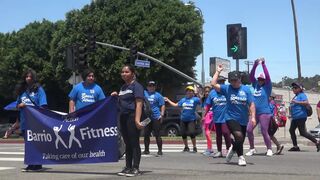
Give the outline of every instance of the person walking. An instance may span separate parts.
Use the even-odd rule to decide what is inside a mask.
[[[20,112],[20,128],[26,142],[26,120],[24,115],[21,110],[27,106],[37,106],[46,108],[47,107],[47,103],[46,94],[44,90],[38,82],[36,72],[32,69],[28,69],[23,75],[23,80],[18,90],[17,107],[17,108]],[[27,167],[22,169],[22,172],[34,172],[43,170],[42,165],[27,165]],[[25,155],[29,157],[29,154]]]
[[[227,151],[228,150],[230,149],[231,143],[230,132],[226,123],[224,116],[226,109],[226,107],[227,101],[225,96],[213,89],[214,90],[211,90],[206,102],[206,113],[210,107],[212,107],[213,115],[213,121],[215,126],[216,136],[217,152],[213,154],[213,157],[216,158],[223,157],[222,150],[222,137],[223,135],[225,142]],[[226,78],[222,77],[224,76],[219,76],[217,80],[217,83],[224,86]]]
[[[202,154],[206,156],[211,156],[214,152],[212,147],[212,143],[211,132],[213,128],[214,130],[214,126],[210,126],[212,125],[213,118],[213,114],[211,106],[207,106],[206,104],[208,97],[209,99],[209,94],[211,90],[211,87],[207,86],[204,89],[204,95],[202,98],[202,106],[201,106],[204,110],[204,115],[202,121],[202,125],[206,139],[207,144],[207,148]]]
[[[308,139],[313,142],[316,146],[318,153],[320,150],[320,144],[319,140],[318,140],[309,133],[306,131],[306,127],[305,125],[307,118],[307,114],[306,105],[309,104],[308,99],[303,90],[303,85],[298,82],[295,82],[291,84],[293,92],[295,95],[293,99],[291,100],[290,105],[290,111],[292,120],[291,123],[289,131],[291,136],[293,147],[288,150],[291,151],[300,151],[300,149],[297,143],[297,138],[295,132],[295,131],[298,127],[300,135]]]
[[[247,127],[247,133],[249,141],[250,147],[249,151],[246,154],[246,156],[251,156],[257,152],[254,146],[254,136],[253,131],[259,122],[261,128],[261,132],[263,136],[264,142],[267,148],[266,156],[272,156],[273,154],[272,150],[271,141],[268,131],[272,115],[269,104],[269,97],[271,93],[272,89],[272,85],[269,73],[265,64],[264,57],[256,60],[254,64],[250,73],[250,80],[254,89],[253,98],[254,96],[254,101],[256,109],[256,120],[257,124],[253,125],[250,120]],[[264,73],[260,73],[257,79],[255,77],[256,68],[261,63]]]
[[[122,176],[126,176],[131,177],[136,176],[141,174],[139,169],[141,157],[141,150],[139,140],[140,135],[140,131],[143,127],[141,123],[140,124],[141,119],[143,103],[144,99],[144,89],[142,85],[136,80],[136,72],[133,66],[128,64],[123,66],[121,72],[121,77],[124,82],[121,88],[119,93],[114,92],[110,95],[115,96],[119,96],[120,120],[120,130],[124,141],[126,146],[125,153],[126,164],[122,171],[116,174]]]
[[[183,150],[183,152],[188,152],[190,151],[187,140],[187,136],[189,135],[191,139],[193,147],[193,152],[195,153],[197,152],[196,141],[196,135],[195,128],[197,119],[196,110],[197,106],[200,105],[200,98],[196,97],[195,98],[195,94],[193,86],[187,86],[185,90],[186,92],[186,96],[179,101],[180,102],[176,103],[172,101],[168,98],[166,97],[164,98],[166,102],[168,102],[171,106],[178,107],[182,107],[182,110],[180,118],[181,118],[180,125],[183,142],[185,146]]]
[[[71,113],[75,111],[85,107],[96,102],[105,98],[105,95],[102,89],[99,85],[95,83],[95,79],[94,70],[90,69],[85,69],[81,74],[83,81],[74,86],[69,95],[70,100],[69,101],[69,113]]]
[[[149,81],[147,84],[147,90],[144,91],[144,95],[145,97],[149,102],[152,110],[151,119],[151,123],[150,123],[145,127],[144,136],[144,141],[145,149],[143,153],[144,154],[150,154],[149,148],[151,132],[153,131],[153,135],[155,136],[158,149],[157,155],[163,155],[162,148],[162,139],[160,133],[161,126],[163,119],[165,111],[165,104],[163,96],[160,93],[156,92],[156,85],[155,81]]]
[[[278,108],[275,102],[275,94],[273,93],[271,93],[269,100],[270,100],[269,104],[271,112],[273,112],[271,119],[270,125],[268,131],[268,133],[272,142],[276,145],[277,149],[275,154],[277,155],[281,154],[284,148],[284,145],[280,144],[276,137],[274,135],[277,131],[279,127],[277,123],[277,119],[280,119],[280,114],[279,116]]]
[[[250,120],[254,126],[256,124],[255,109],[255,105],[253,101],[253,96],[248,86],[242,85],[241,78],[241,74],[237,71],[230,72],[228,75],[228,79],[230,83],[230,85],[217,84],[218,77],[223,69],[222,65],[218,65],[212,80],[211,84],[216,91],[220,93],[226,97],[227,106],[226,108],[225,119],[228,127],[235,140],[233,141],[231,146],[226,157],[226,161],[230,162],[235,152],[236,152],[239,158],[238,163],[239,166],[246,166],[246,161],[243,155],[243,145],[246,133],[247,125],[249,118],[249,111],[250,113]]]

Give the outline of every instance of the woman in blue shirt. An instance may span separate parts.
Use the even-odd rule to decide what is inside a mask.
[[[182,107],[181,118],[180,124],[182,137],[185,147],[183,151],[184,152],[189,152],[190,150],[188,146],[187,139],[187,135],[189,135],[191,139],[193,146],[193,152],[196,153],[197,151],[196,142],[196,138],[195,127],[197,118],[196,113],[196,107],[201,104],[200,103],[200,98],[196,97],[195,98],[194,89],[192,86],[187,86],[186,89],[186,97],[183,98],[177,103],[172,102],[171,100],[166,97],[165,96],[165,101],[169,103],[171,105],[175,107]]]
[[[253,125],[257,124],[256,123],[255,110],[255,106],[253,100],[253,96],[250,90],[246,85],[242,85],[241,78],[241,74],[235,71],[229,73],[228,78],[231,85],[222,85],[217,83],[218,77],[223,69],[222,65],[219,65],[213,77],[211,84],[215,90],[225,96],[227,101],[225,117],[226,122],[229,129],[235,139],[233,143],[232,148],[230,148],[226,157],[226,161],[229,163],[233,155],[236,151],[239,158],[238,165],[245,166],[246,164],[245,158],[243,156],[243,146],[244,140],[246,133],[246,129],[249,118],[249,110],[250,112],[250,119]]]
[[[289,131],[292,139],[293,147],[288,150],[291,151],[300,151],[300,149],[297,144],[297,140],[295,132],[296,128],[298,128],[301,136],[302,136],[308,139],[314,143],[315,143],[318,153],[320,149],[320,142],[316,140],[313,136],[306,131],[305,123],[307,119],[306,105],[308,104],[308,100],[307,97],[303,91],[303,87],[300,83],[296,82],[295,82],[293,83],[292,84],[292,89],[295,95],[291,102],[290,103],[290,111],[292,119]]]
[[[121,88],[119,93],[114,92],[110,95],[119,97],[120,119],[120,130],[124,140],[126,147],[125,154],[126,152],[126,165],[121,172],[118,173],[118,175],[131,177],[136,176],[141,174],[139,169],[141,157],[141,150],[139,140],[140,135],[140,131],[143,127],[140,121],[141,120],[142,110],[144,98],[144,90],[141,84],[137,82],[136,77],[136,72],[133,66],[128,64],[123,67],[121,71],[121,78],[123,79],[124,83]]]
[[[46,107],[47,105],[46,95],[44,90],[37,81],[36,71],[29,69],[24,73],[23,77],[23,81],[19,87],[18,91],[17,108],[20,110],[28,105]],[[25,122],[26,120],[21,110],[20,113],[20,128],[24,138],[26,138],[25,131],[26,131]],[[39,171],[43,170],[42,169],[42,165],[28,165],[26,168],[22,169],[22,172]]]

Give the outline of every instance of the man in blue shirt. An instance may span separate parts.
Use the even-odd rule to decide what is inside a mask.
[[[144,95],[145,97],[149,102],[152,110],[151,119],[152,121],[145,127],[144,136],[144,141],[145,149],[143,153],[144,154],[149,154],[150,152],[149,153],[150,136],[152,131],[154,132],[153,136],[155,136],[158,148],[158,152],[157,153],[158,155],[162,155],[162,139],[160,135],[160,131],[161,127],[162,119],[164,115],[165,109],[165,104],[163,96],[159,93],[155,91],[156,89],[156,85],[155,81],[149,81],[147,85],[147,91],[144,91]]]
[[[82,76],[83,82],[81,82],[74,86],[72,90],[69,94],[70,101],[69,102],[69,113],[73,112],[96,102],[105,98],[105,96],[100,86],[95,83],[95,79],[94,72],[92,69],[87,69],[83,71]]]

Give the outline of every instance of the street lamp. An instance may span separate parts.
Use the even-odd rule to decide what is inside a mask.
[[[203,22],[202,27],[201,42],[202,57],[201,61],[202,59],[201,64],[201,82],[203,86],[205,83],[205,79],[204,64],[204,45],[203,47],[204,42],[203,33],[204,35],[203,23],[204,25],[203,15],[201,9],[199,7],[195,6],[194,5],[189,3],[185,3],[186,6],[191,6],[195,8],[195,9],[199,11],[201,18]]]
[[[300,57],[299,46],[298,35],[297,24],[296,15],[295,11],[294,0],[291,0],[291,4],[293,15],[294,24],[295,38],[296,50],[297,62],[298,76],[298,80],[300,83],[302,79],[301,78],[301,72]]]

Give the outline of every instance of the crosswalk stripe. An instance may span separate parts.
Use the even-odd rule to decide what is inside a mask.
[[[0,155],[24,155],[24,152],[0,152]]]
[[[15,169],[15,167],[0,167],[0,171],[3,170]]]
[[[24,161],[24,158],[2,158],[4,157],[0,158],[0,161]]]

